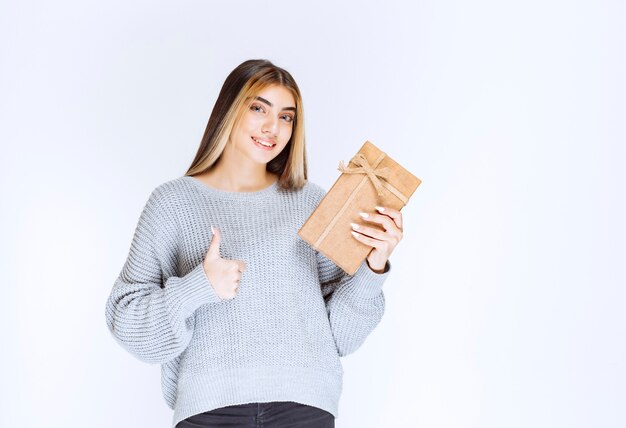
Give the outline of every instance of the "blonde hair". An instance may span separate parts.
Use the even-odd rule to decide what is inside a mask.
[[[299,88],[290,73],[266,60],[247,60],[234,69],[227,77],[221,89],[211,114],[195,158],[185,174],[189,176],[198,174],[208,170],[219,160],[227,144],[231,133],[243,115],[251,99],[255,98],[259,92],[272,85],[281,85],[291,92],[296,104],[296,113],[293,121],[291,138],[281,152],[267,164],[266,170],[279,175],[278,185],[285,189],[300,189],[307,181],[307,168],[305,148],[304,119],[303,105]]]

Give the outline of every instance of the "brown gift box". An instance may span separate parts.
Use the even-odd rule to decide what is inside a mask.
[[[349,163],[347,169],[341,161],[338,168],[342,173],[298,232],[300,237],[350,275],[354,274],[373,248],[358,241],[351,236],[351,223],[365,224],[369,227],[385,230],[378,223],[363,221],[358,212],[376,212],[374,206],[390,207],[399,210],[407,204],[409,198],[420,184],[420,180],[388,156],[372,143],[367,141]]]

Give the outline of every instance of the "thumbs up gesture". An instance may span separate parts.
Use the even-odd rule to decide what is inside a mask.
[[[203,267],[207,277],[213,288],[218,296],[223,299],[231,299],[235,297],[237,292],[242,275],[246,267],[245,262],[238,260],[232,260],[221,258],[219,248],[221,241],[221,233],[218,228],[212,227],[213,233],[213,237],[203,263]]]

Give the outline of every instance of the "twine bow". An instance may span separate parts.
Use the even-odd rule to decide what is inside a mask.
[[[359,173],[367,175],[377,191],[378,196],[382,197],[384,187],[379,178],[388,179],[390,174],[389,168],[387,167],[377,169],[373,168],[366,158],[362,153],[357,153],[350,161],[358,166],[355,168],[350,168],[346,167],[343,161],[340,161],[338,168],[342,173],[351,174]]]

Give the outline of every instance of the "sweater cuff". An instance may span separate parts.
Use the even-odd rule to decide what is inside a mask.
[[[178,278],[172,277],[166,283],[165,290],[165,296],[168,303],[174,312],[180,311],[181,315],[186,318],[192,315],[198,307],[204,304],[211,303],[216,303],[223,300],[216,294],[205,273],[202,262],[200,263],[186,275]],[[177,279],[172,283],[171,279]]]
[[[385,268],[383,273],[377,273],[371,270],[365,259],[352,277],[351,281],[350,281],[342,287],[343,292],[358,300],[375,298],[381,294],[383,285],[390,273],[391,269],[391,265],[389,261],[386,262]]]

